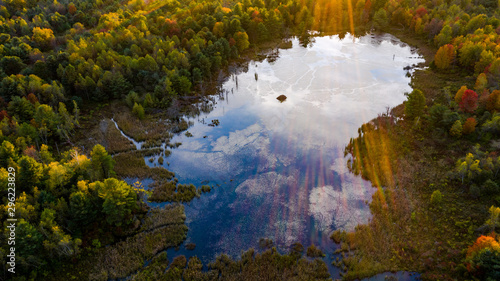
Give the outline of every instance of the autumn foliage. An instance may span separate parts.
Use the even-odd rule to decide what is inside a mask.
[[[0,121],[4,119],[5,118],[9,118],[9,116],[6,110],[2,110],[1,112],[0,110]]]
[[[500,90],[494,90],[488,97],[488,101],[486,104],[486,109],[489,111],[496,111],[500,110]]]
[[[497,240],[494,238],[495,234],[493,233],[489,236],[485,236],[481,235],[472,246],[468,248],[467,252],[466,261],[467,270],[475,276],[481,280],[498,280],[500,274],[497,269],[500,265],[500,246]]]
[[[450,44],[446,44],[438,49],[435,56],[435,62],[436,66],[440,69],[448,69],[453,62],[455,58],[455,54],[456,52],[454,46]]]
[[[470,134],[474,132],[476,127],[477,123],[476,119],[473,117],[471,117],[466,120],[467,121],[463,124],[463,128],[462,133],[466,135],[466,134]]]
[[[498,242],[496,241],[494,237],[481,235],[472,246],[468,248],[467,253],[467,259],[471,259],[472,258],[476,255],[482,250],[486,248],[488,248],[496,251],[500,251],[500,246]]]
[[[75,14],[77,10],[76,6],[72,3],[69,3],[68,6],[68,12],[72,15],[74,15]]]
[[[456,103],[460,103],[462,101],[462,97],[465,91],[468,89],[467,86],[463,86],[456,92],[458,93],[456,93],[454,98]]]
[[[478,105],[478,96],[476,92],[472,90],[466,90],[462,96],[461,102],[459,104],[461,110],[467,113],[473,113],[476,109]]]

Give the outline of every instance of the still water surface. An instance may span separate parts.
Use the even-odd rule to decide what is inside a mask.
[[[171,142],[182,142],[165,161],[164,166],[174,172],[181,183],[206,184],[216,187],[212,191],[186,205],[187,224],[189,228],[187,243],[197,243],[194,251],[169,251],[169,256],[183,254],[190,256],[196,255],[206,264],[223,252],[237,258],[244,249],[257,248],[260,237],[272,239],[280,252],[287,252],[292,243],[301,242],[306,248],[313,243],[329,255],[336,247],[329,239],[329,234],[336,229],[353,230],[358,223],[367,223],[371,216],[368,205],[374,190],[370,183],[348,172],[343,150],[351,137],[356,137],[359,126],[407,99],[403,93],[411,91],[405,67],[425,61],[414,50],[391,35],[368,35],[358,38],[316,37],[312,45],[303,48],[295,38],[292,48],[279,50],[279,58],[273,61],[250,62],[247,70],[234,74],[221,86],[222,94],[217,98],[212,112],[187,119],[194,124],[188,130],[194,137],[179,134]],[[280,95],[287,95],[287,100],[281,103],[276,98]],[[219,126],[209,126],[213,120],[218,120]],[[158,165],[156,158],[154,163],[146,162],[150,165]]]

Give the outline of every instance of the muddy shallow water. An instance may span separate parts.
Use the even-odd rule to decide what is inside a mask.
[[[221,95],[217,98],[212,112],[187,119],[194,124],[188,130],[192,135],[178,134],[171,142],[182,142],[181,146],[172,150],[172,154],[165,159],[164,166],[175,173],[180,183],[207,184],[215,189],[186,205],[187,224],[189,228],[187,243],[196,243],[196,250],[169,251],[169,255],[185,254],[189,256],[196,255],[205,263],[213,261],[216,255],[224,253],[237,258],[243,249],[258,248],[259,237],[272,239],[280,252],[287,252],[291,243],[300,242],[307,248],[311,243],[318,246],[328,255],[337,247],[329,239],[329,234],[336,229],[353,230],[358,223],[366,223],[370,218],[368,203],[374,191],[370,183],[347,171],[343,150],[351,137],[356,137],[359,126],[407,99],[403,93],[411,91],[405,67],[425,61],[414,50],[391,35],[380,35],[368,35],[354,39],[348,36],[341,40],[337,37],[316,37],[313,44],[304,49],[295,38],[291,49],[279,50],[279,56],[275,61],[250,62],[247,71],[232,75],[222,86]],[[276,99],[281,94],[287,97],[283,103]],[[147,165],[158,165],[156,157],[152,164],[146,156]],[[330,264],[328,257],[324,260]]]

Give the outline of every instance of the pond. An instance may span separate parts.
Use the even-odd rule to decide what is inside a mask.
[[[413,49],[389,34],[376,35],[371,34],[356,38],[349,35],[342,39],[337,36],[315,38],[308,47],[303,47],[297,39],[292,39],[292,48],[280,49],[278,58],[250,62],[246,69],[234,74],[221,85],[221,93],[214,101],[210,112],[194,117],[185,117],[193,124],[188,130],[192,137],[184,132],[174,137],[172,143],[179,142],[183,144],[173,150],[162,165],[175,173],[180,183],[207,184],[215,188],[186,205],[187,224],[189,228],[187,243],[196,243],[194,251],[169,251],[169,256],[183,254],[190,256],[196,255],[205,263],[212,261],[218,254],[225,253],[236,258],[241,252],[250,248],[259,249],[259,238],[271,238],[280,252],[287,252],[292,243],[301,242],[306,248],[313,243],[330,255],[336,246],[328,237],[334,229],[353,230],[357,224],[367,223],[371,216],[368,204],[375,189],[366,181],[348,172],[343,151],[350,138],[357,136],[357,130],[364,123],[406,100],[404,93],[411,91],[409,76],[404,68],[424,61]],[[156,158],[151,163],[146,156],[147,165],[159,165]],[[285,94],[286,100],[281,102],[276,98]],[[332,277],[337,275],[331,268]],[[331,260],[324,258],[328,265]]]

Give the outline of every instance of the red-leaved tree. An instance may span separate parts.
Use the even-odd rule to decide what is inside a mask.
[[[461,110],[467,113],[473,113],[476,109],[478,106],[478,95],[475,91],[468,89],[470,90],[466,90],[462,96],[462,100],[459,104]]]
[[[4,119],[5,118],[10,118],[6,110],[2,110],[1,112],[0,110],[0,121]]]

